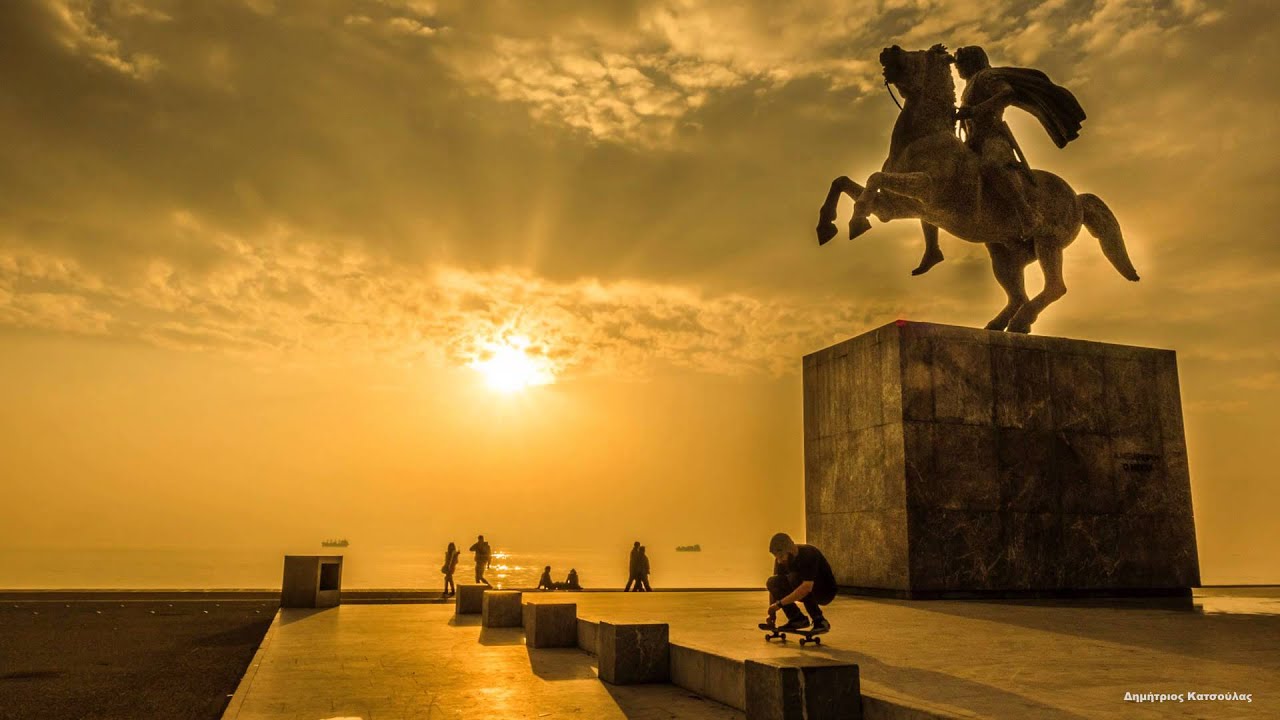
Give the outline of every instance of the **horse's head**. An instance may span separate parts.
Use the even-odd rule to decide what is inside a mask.
[[[954,85],[949,67],[956,59],[940,43],[927,50],[907,51],[896,45],[882,50],[880,60],[886,82],[894,84],[907,98],[942,92],[949,92],[954,103]]]

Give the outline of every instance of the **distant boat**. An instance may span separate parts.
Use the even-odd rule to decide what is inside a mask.
[[[344,538],[342,539],[331,539],[322,541],[321,545],[324,547],[342,547],[344,548],[349,546],[349,541]]]
[[[677,546],[676,549],[677,552],[700,552],[701,550],[700,544],[693,544],[695,545]]]

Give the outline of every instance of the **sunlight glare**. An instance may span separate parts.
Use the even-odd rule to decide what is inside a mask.
[[[490,388],[503,393],[512,393],[529,387],[554,383],[554,377],[545,358],[529,354],[530,341],[521,335],[498,342],[484,343],[482,356],[472,361],[469,366],[480,373]]]

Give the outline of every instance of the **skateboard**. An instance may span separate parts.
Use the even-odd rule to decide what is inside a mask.
[[[776,627],[772,627],[762,624],[759,627],[766,632],[765,640],[770,641],[774,638],[779,638],[785,642],[787,634],[790,633],[801,636],[800,645],[802,647],[807,643],[811,643],[815,645],[821,645],[821,638],[816,636],[827,633],[829,630],[815,630],[811,629],[789,630],[780,630]]]

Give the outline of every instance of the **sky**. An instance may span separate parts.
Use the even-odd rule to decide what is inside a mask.
[[[16,0],[0,3],[0,419],[0,522],[7,544],[27,546],[266,546],[343,534],[361,542],[438,544],[484,532],[501,544],[687,543],[764,544],[774,530],[804,533],[800,357],[898,318],[981,327],[1004,303],[983,249],[942,234],[946,262],[913,279],[921,248],[918,225],[905,220],[818,248],[812,227],[832,177],[863,179],[882,164],[897,109],[883,89],[877,57],[882,46],[984,45],[994,64],[1037,67],[1074,92],[1089,115],[1079,140],[1059,151],[1026,114],[1008,113],[1029,161],[1104,199],[1119,218],[1141,283],[1122,280],[1086,233],[1065,252],[1067,296],[1042,314],[1036,333],[1177,350],[1204,582],[1279,582],[1280,338],[1277,121],[1280,15],[1269,2],[795,0],[472,1],[433,0]],[[488,388],[483,364],[513,345],[533,364],[539,383],[512,394]]]

